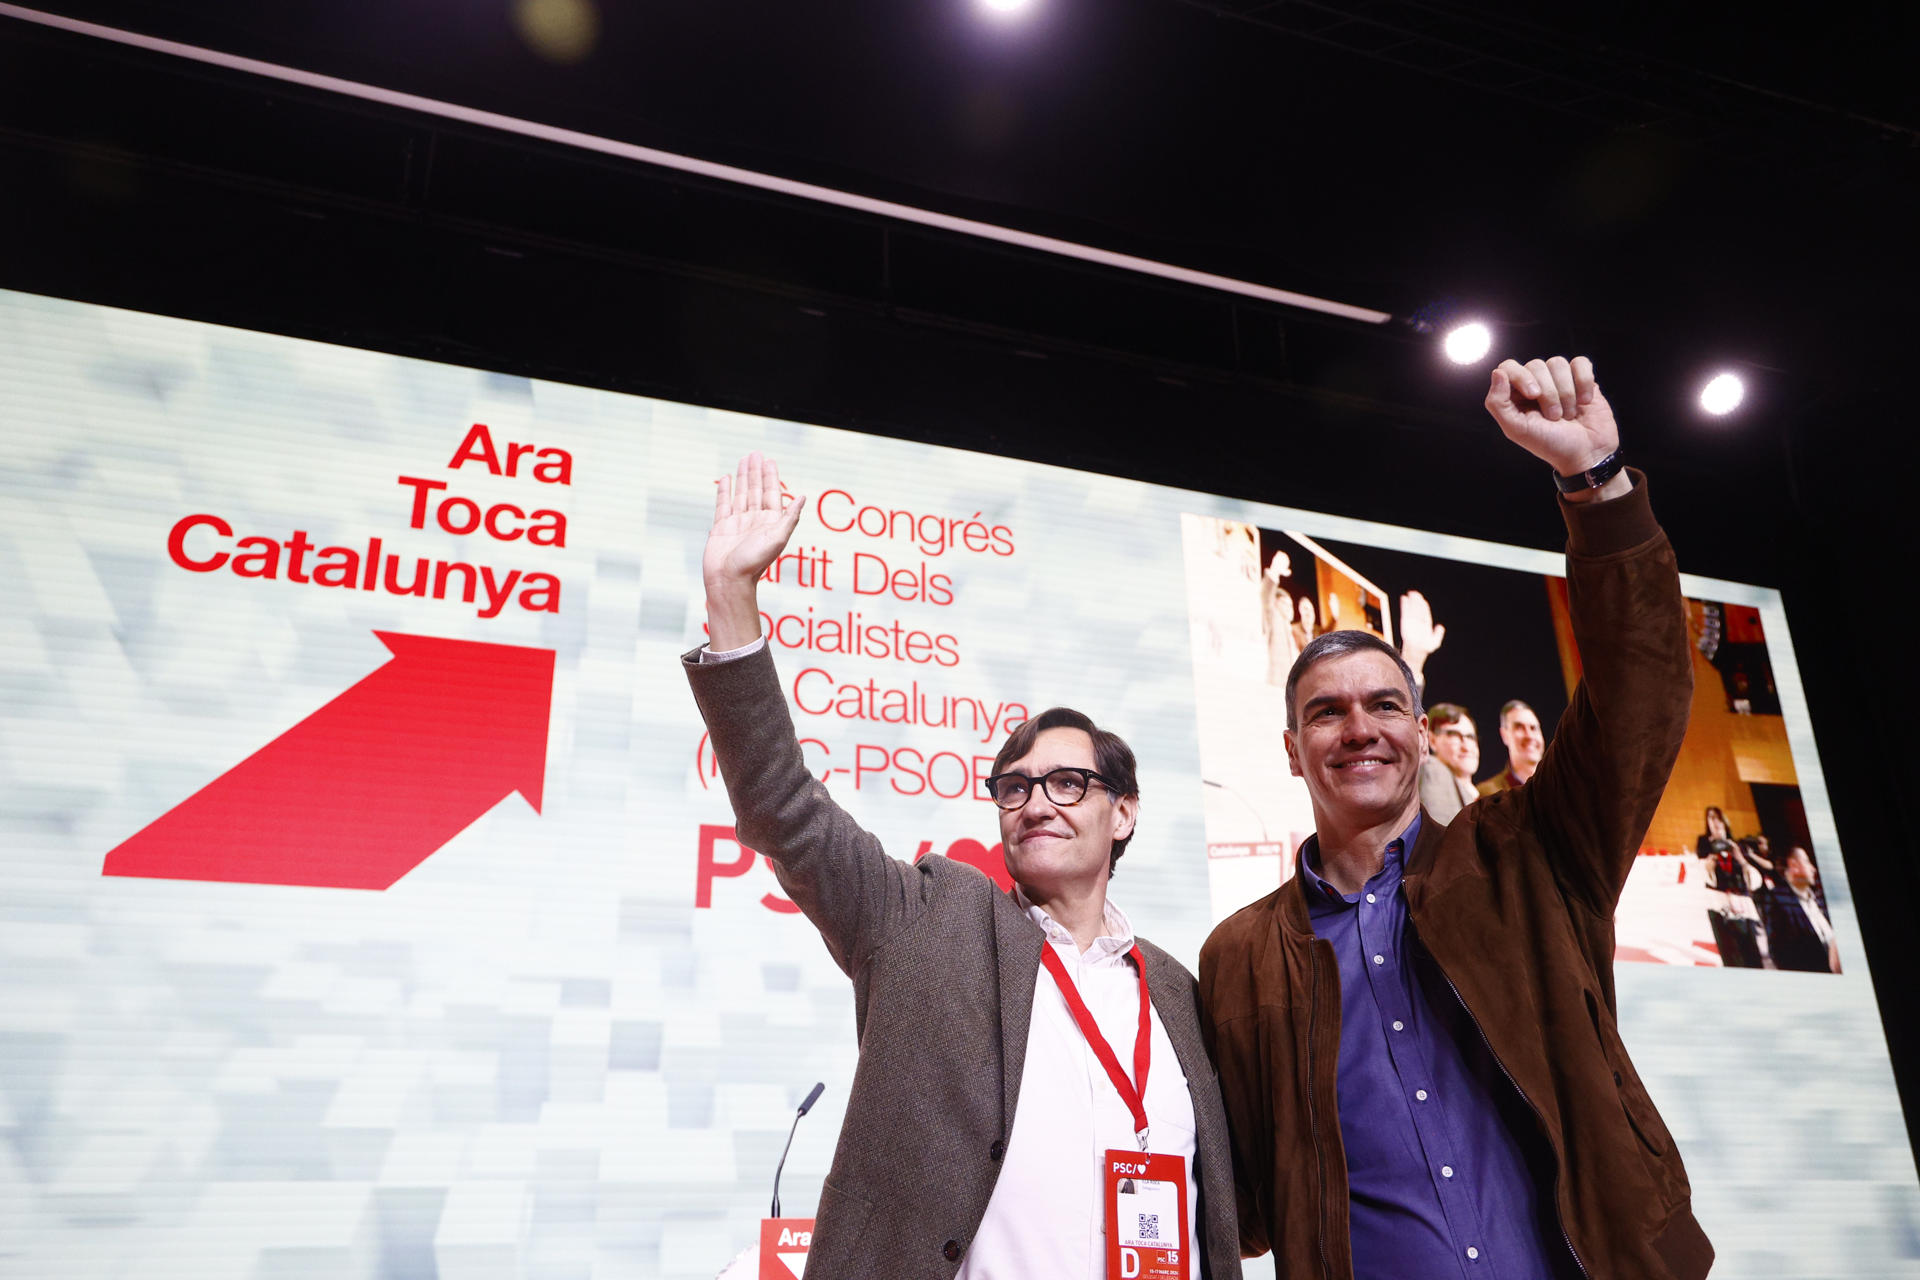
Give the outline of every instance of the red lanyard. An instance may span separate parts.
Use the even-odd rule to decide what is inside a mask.
[[[1042,962],[1059,987],[1074,1019],[1132,1115],[1137,1137],[1144,1151],[1149,1128],[1144,1099],[1150,1065],[1150,1001],[1143,959],[1136,944],[1128,953],[1139,975],[1140,1009],[1134,1056],[1134,1079],[1130,1080],[1077,990],[1063,963],[1051,944],[1043,944]]]

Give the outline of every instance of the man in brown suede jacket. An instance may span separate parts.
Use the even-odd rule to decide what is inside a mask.
[[[1528,783],[1468,806],[1448,825],[1423,819],[1416,786],[1429,741],[1416,687],[1396,653],[1361,632],[1318,637],[1289,673],[1287,752],[1313,801],[1317,825],[1291,881],[1220,924],[1201,953],[1200,999],[1232,1132],[1243,1255],[1274,1251],[1276,1274],[1292,1280],[1555,1276],[1700,1280],[1714,1255],[1693,1215],[1683,1162],[1619,1039],[1613,987],[1614,909],[1685,734],[1692,672],[1674,557],[1649,508],[1645,476],[1619,467],[1617,426],[1586,359],[1500,365],[1485,403],[1507,437],[1551,465],[1564,498],[1573,625],[1585,672],[1543,761]]]

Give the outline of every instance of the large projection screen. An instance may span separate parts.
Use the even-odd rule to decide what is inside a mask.
[[[1558,556],[945,449],[15,293],[0,293],[0,590],[0,1273],[38,1277],[711,1277],[754,1241],[794,1106],[816,1079],[828,1090],[795,1139],[782,1190],[789,1214],[813,1212],[856,1061],[852,988],[764,866],[738,845],[677,656],[703,639],[699,560],[715,478],[750,448],[771,454],[809,510],[763,602],[806,751],[836,796],[900,858],[943,852],[997,870],[996,819],[975,783],[1009,725],[1050,704],[1077,705],[1126,735],[1142,757],[1143,818],[1112,889],[1142,932],[1192,965],[1212,924],[1280,883],[1312,818],[1279,750],[1276,672],[1315,629],[1358,625],[1403,643],[1414,591],[1448,632],[1426,665],[1427,700],[1466,703],[1480,726],[1483,776],[1499,767],[1498,707],[1523,698],[1550,733],[1576,676]],[[1721,1278],[1916,1275],[1920,1195],[1780,597],[1769,588],[1687,578],[1697,683],[1690,739],[1621,905],[1618,993],[1625,1040],[1683,1150]],[[1788,972],[1770,955],[1733,954],[1710,880],[1705,806],[1781,858],[1798,845],[1816,862],[1839,972]]]

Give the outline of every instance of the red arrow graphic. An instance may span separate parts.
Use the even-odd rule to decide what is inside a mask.
[[[515,790],[541,810],[555,654],[547,650],[376,631],[392,659],[111,851],[102,869],[105,875],[385,890]]]

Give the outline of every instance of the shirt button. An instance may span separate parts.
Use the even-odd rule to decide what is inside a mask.
[[[999,1162],[1004,1156],[1006,1148],[1004,1141],[996,1140],[990,1145],[989,1154],[992,1161]]]
[[[1376,965],[1380,965],[1384,963],[1384,956],[1377,954],[1372,957],[1373,961]]]
[[[1375,894],[1370,892],[1366,894],[1366,901],[1369,903],[1375,903],[1377,900]]]
[[[1466,1250],[1466,1256],[1471,1260],[1477,1259],[1479,1255],[1478,1247],[1469,1246]]]
[[[1441,1172],[1443,1177],[1450,1179],[1454,1176],[1454,1171],[1451,1165],[1443,1165]]]
[[[1422,1089],[1416,1091],[1416,1099],[1423,1102],[1427,1100],[1428,1094],[1426,1090]]]
[[[944,1258],[949,1261],[958,1261],[961,1256],[962,1251],[958,1241],[949,1239],[942,1247],[941,1251]],[[1472,1256],[1472,1250],[1469,1255]]]
[[[1397,1032],[1404,1030],[1404,1023],[1398,1019],[1392,1022],[1392,1029]]]

